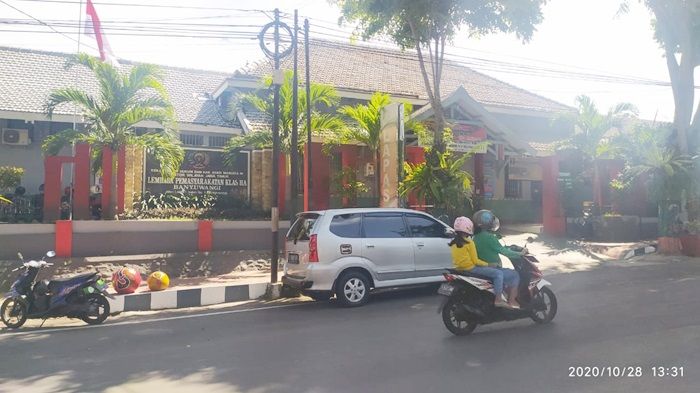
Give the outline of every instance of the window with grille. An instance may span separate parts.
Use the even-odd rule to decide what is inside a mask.
[[[180,137],[181,142],[185,145],[192,146],[203,146],[204,144],[204,136],[200,135],[185,134],[181,134]]]
[[[209,136],[209,146],[212,147],[224,147],[229,140],[231,136]]]
[[[518,199],[522,198],[522,185],[520,180],[506,180],[505,189],[505,198],[511,198]]]

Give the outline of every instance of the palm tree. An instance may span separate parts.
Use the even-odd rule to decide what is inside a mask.
[[[594,196],[595,201],[599,206],[602,202],[602,191],[600,186],[598,160],[604,158],[612,158],[617,155],[616,144],[612,142],[610,131],[621,126],[623,120],[638,116],[638,110],[630,103],[619,103],[604,114],[600,112],[590,97],[583,95],[576,97],[578,109],[577,114],[567,115],[560,119],[573,124],[574,128],[574,135],[558,145],[559,150],[573,150],[579,152],[584,162],[584,168],[593,168]]]
[[[681,155],[670,142],[671,138],[671,132],[668,128],[641,128],[629,135],[622,135],[616,139],[615,143],[626,162],[625,167],[619,179],[613,182],[612,186],[619,190],[628,189],[632,184],[643,181],[653,200],[659,203],[659,229],[661,234],[665,235],[670,232],[669,227],[673,220],[662,207],[664,202],[673,201],[680,201],[683,192],[692,191],[693,181],[693,166],[698,158]]]
[[[95,150],[110,149],[113,153],[126,146],[142,146],[160,163],[162,177],[173,178],[181,165],[184,156],[184,152],[177,137],[176,123],[173,108],[169,101],[168,95],[160,79],[159,69],[154,65],[141,64],[133,66],[128,73],[122,73],[111,64],[102,62],[86,54],[78,54],[67,63],[68,67],[83,65],[92,71],[96,78],[99,86],[99,93],[94,96],[75,88],[63,88],[52,91],[45,105],[45,110],[50,118],[58,106],[65,104],[73,104],[78,108],[84,119],[84,129],[69,129],[48,137],[41,147],[47,155],[56,155],[65,146],[75,142],[84,142],[90,144]],[[117,193],[116,171],[112,171],[111,196],[109,204],[104,210],[103,217],[113,218],[115,213]],[[142,121],[156,121],[162,126],[160,130],[139,135],[135,130],[135,126]],[[118,156],[113,154],[113,161]]]
[[[311,133],[319,135],[336,133],[345,128],[345,124],[341,118],[333,113],[320,112],[325,108],[331,108],[339,102],[339,97],[333,86],[312,83],[310,87],[311,103]],[[291,153],[291,137],[293,126],[292,106],[293,102],[293,75],[292,71],[286,71],[283,83],[280,87],[280,138],[281,150],[285,153]],[[227,144],[225,151],[228,161],[243,147],[268,148],[272,146],[272,129],[265,129],[252,132],[239,136],[232,137]],[[240,94],[231,104],[230,111],[235,112],[242,107],[249,105],[272,118],[273,114],[273,104],[272,97],[268,94],[263,95],[259,92]],[[306,89],[298,89],[298,148],[300,152],[306,142]],[[272,77],[267,77],[262,80],[266,91],[272,84]]]
[[[431,157],[424,162],[418,164],[404,163],[404,170],[406,174],[400,185],[400,194],[404,196],[412,192],[419,198],[433,204],[436,209],[431,213],[436,215],[445,214],[452,218],[467,205],[471,204],[471,194],[472,178],[470,174],[462,169],[466,161],[473,155],[477,148],[458,157],[454,157],[450,151],[440,153],[431,148],[428,152]],[[431,165],[430,162],[437,162],[439,165]]]
[[[343,130],[333,138],[329,138],[326,142],[329,146],[346,143],[358,142],[366,145],[375,158],[376,188],[376,196],[379,196],[381,179],[380,160],[381,122],[381,113],[382,109],[391,103],[391,97],[387,94],[379,92],[375,92],[371,97],[367,104],[360,104],[353,106],[347,105],[340,108],[338,112],[346,116],[352,120],[353,125]],[[408,122],[404,125],[406,129],[413,129],[422,128],[422,125],[416,122]],[[408,103],[404,103],[404,114],[406,118],[412,113],[412,105]]]

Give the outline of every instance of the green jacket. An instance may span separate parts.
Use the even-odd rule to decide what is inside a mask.
[[[483,231],[473,236],[473,240],[476,246],[478,257],[479,259],[487,262],[491,267],[501,267],[502,265],[499,255],[499,253],[510,259],[515,258],[520,258],[520,254],[502,245],[494,232]]]

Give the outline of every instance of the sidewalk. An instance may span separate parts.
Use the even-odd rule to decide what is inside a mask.
[[[110,299],[111,312],[160,310],[164,309],[194,307],[257,299],[265,295],[270,278],[269,253],[257,251],[238,251],[195,253],[177,253],[75,258],[64,259],[58,258],[53,259],[54,266],[43,268],[40,272],[38,279],[54,279],[97,271],[106,279],[110,280],[113,273],[123,266],[132,267],[141,273],[142,283],[134,294],[117,295],[110,286],[110,292],[115,295],[115,299]],[[7,291],[19,272],[10,272],[14,268],[20,266],[20,261],[0,261],[0,292]],[[146,280],[149,274],[159,269],[170,276],[170,287],[164,291],[152,292],[148,289]],[[280,262],[280,273],[283,266]]]

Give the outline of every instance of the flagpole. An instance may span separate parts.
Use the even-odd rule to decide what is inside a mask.
[[[74,189],[73,184],[74,180],[75,162],[71,171],[70,170],[69,195],[69,202],[70,206],[69,219],[73,219],[74,204],[73,206],[74,197],[73,193]],[[82,21],[82,8],[83,0],[79,0],[79,14],[77,30],[78,35],[77,42],[77,50],[76,54],[79,54],[81,49],[81,41],[82,33],[81,35]],[[75,105],[73,116],[73,130],[75,130],[77,126],[77,117],[78,107]],[[74,85],[76,89],[78,88],[79,74],[79,67],[75,67],[75,78]],[[71,155],[75,157],[75,142],[71,141]]]

